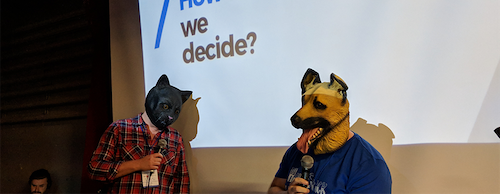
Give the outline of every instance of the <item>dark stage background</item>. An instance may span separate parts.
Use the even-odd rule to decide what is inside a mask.
[[[50,0],[42,1],[10,0],[1,2],[1,178],[0,193],[29,193],[28,179],[32,171],[42,168],[48,169],[54,182],[51,193],[88,193],[95,192],[99,186],[86,178],[86,165],[91,153],[97,144],[98,137],[111,121],[110,57],[109,36],[109,1],[93,0]]]

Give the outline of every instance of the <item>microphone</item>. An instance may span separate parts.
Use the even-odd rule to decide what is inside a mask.
[[[161,152],[161,150],[166,148],[167,144],[167,141],[164,139],[160,139],[158,143],[158,145],[160,149],[159,148],[158,152]]]
[[[301,178],[302,178],[308,181],[308,180],[310,176],[310,170],[313,166],[314,162],[314,160],[311,156],[307,155],[304,155],[301,160],[302,172]],[[303,187],[306,187],[304,184]]]
[[[156,153],[161,153],[161,150],[166,148],[167,145],[167,141],[164,139],[160,139],[158,142],[158,144],[159,148]],[[153,171],[155,170],[151,170],[151,173],[155,172]]]

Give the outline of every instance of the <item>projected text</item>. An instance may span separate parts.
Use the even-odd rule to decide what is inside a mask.
[[[215,38],[216,43],[210,43],[206,45],[197,45],[195,49],[195,42],[190,42],[189,47],[183,51],[183,61],[188,64],[191,63],[204,61],[206,59],[210,60],[217,59],[224,57],[226,58],[235,56],[235,54],[241,56],[246,54],[249,48],[252,55],[255,52],[253,48],[257,39],[257,34],[254,32],[249,32],[246,37],[234,40],[233,34],[230,34],[226,40],[221,42],[219,34]],[[202,34],[208,31],[208,27],[209,23],[207,18],[201,17],[201,18],[192,20],[185,22],[180,23],[184,37],[195,36],[197,33]]]

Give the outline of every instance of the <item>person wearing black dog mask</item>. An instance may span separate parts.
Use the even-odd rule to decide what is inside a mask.
[[[184,152],[184,146],[180,134],[170,126],[178,117],[183,104],[191,95],[192,91],[182,91],[170,85],[167,75],[162,75],[155,86],[149,91],[145,101],[145,107],[146,111],[133,118],[125,119],[116,121],[109,126],[102,136],[98,146],[94,152],[88,167],[90,178],[95,180],[106,181],[108,185],[107,193],[189,193],[189,186],[190,182]]]

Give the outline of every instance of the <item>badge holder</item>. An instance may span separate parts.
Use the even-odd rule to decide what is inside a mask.
[[[159,187],[158,171],[156,170],[149,170],[147,171],[142,171],[142,182],[143,188]]]

